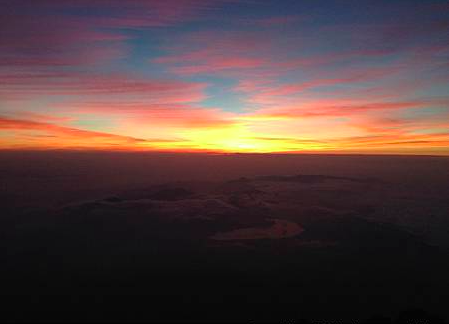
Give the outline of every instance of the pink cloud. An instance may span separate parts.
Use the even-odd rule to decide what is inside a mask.
[[[332,99],[328,100],[315,100],[296,105],[281,107],[261,109],[248,116],[265,117],[305,118],[330,117],[341,117],[346,116],[351,117],[368,112],[375,112],[389,110],[400,110],[414,108],[412,109],[426,107],[439,102],[434,100],[397,101],[395,102],[359,102],[351,100],[339,100]]]
[[[29,1],[16,0],[6,3],[6,10],[0,14],[0,66],[52,67],[65,66],[82,66],[86,64],[104,63],[105,61],[124,57],[127,53],[127,48],[124,43],[129,38],[120,30],[134,28],[168,26],[199,17],[202,13],[216,9],[222,4],[223,0],[171,0],[161,1],[149,0],[143,1],[139,0],[127,1],[112,0],[102,1],[98,0],[90,1],[51,0]],[[72,10],[87,9],[91,12],[95,12],[95,16],[83,15],[74,15]]]
[[[22,14],[16,15],[0,16],[5,27],[0,38],[0,66],[12,67],[10,66],[27,67],[78,66],[96,63],[123,57],[127,50],[123,43],[126,37],[116,32],[101,32],[91,29],[86,24],[61,17],[49,17]]]
[[[257,33],[247,32],[241,32],[237,33],[229,32],[198,32],[185,35],[174,45],[166,46],[170,54],[151,60],[154,63],[167,65],[168,70],[176,74],[184,75],[195,74],[202,74],[220,72],[226,72],[233,70],[249,69],[253,71],[258,68],[262,67],[269,63],[269,57],[259,54],[263,53],[267,54],[267,50],[271,48],[272,44],[270,39]]]
[[[0,96],[8,98],[25,99],[30,99],[38,97],[59,96],[80,96],[113,95],[120,103],[120,96],[138,96],[133,98],[146,102],[159,103],[178,103],[197,102],[205,99],[204,89],[207,85],[200,83],[192,83],[180,81],[151,79],[134,78],[128,75],[108,74],[92,74],[73,72],[18,73],[0,73]]]
[[[264,61],[263,59],[252,58],[234,57],[227,57],[223,58],[217,57],[209,58],[197,64],[170,68],[170,71],[176,74],[183,75],[209,73],[226,70],[239,69],[251,69],[259,67],[263,65]]]

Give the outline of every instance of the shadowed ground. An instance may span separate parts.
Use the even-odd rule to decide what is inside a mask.
[[[282,321],[306,319],[313,321],[360,321],[390,319],[407,321],[411,318],[438,321],[449,316],[446,309],[449,288],[448,237],[448,212],[447,189],[443,183],[447,179],[449,162],[446,158],[404,157],[277,156],[180,156],[178,161],[169,155],[117,155],[114,163],[107,159],[108,155],[80,155],[76,153],[56,153],[51,160],[43,153],[20,153],[29,160],[16,160],[19,153],[4,154],[1,164],[5,213],[2,217],[3,254],[3,296],[8,298],[1,316],[6,320],[47,321]],[[218,172],[217,162],[225,171],[216,174],[203,168],[205,163]],[[24,188],[28,177],[31,188]],[[35,190],[40,181],[42,190]],[[68,158],[78,156],[76,162]],[[54,195],[53,199],[39,200]]]

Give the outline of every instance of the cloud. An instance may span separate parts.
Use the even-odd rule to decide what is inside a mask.
[[[4,115],[0,135],[4,143],[48,147],[101,147],[203,149],[264,152],[325,149],[336,150],[390,147],[395,149],[440,146],[445,143],[447,127],[441,120],[447,119],[448,100],[440,94],[447,84],[448,53],[447,18],[433,17],[436,9],[422,5],[423,13],[414,8],[412,17],[405,15],[399,20],[374,15],[371,21],[348,19],[327,20],[324,25],[322,17],[289,15],[284,9],[272,15],[249,1],[245,6],[254,13],[249,15],[234,9],[232,1],[180,0],[78,0],[5,0],[0,15],[0,114]],[[181,25],[195,20],[195,24]]]
[[[345,100],[334,100],[318,100],[290,106],[261,109],[254,113],[242,115],[242,119],[248,117],[252,119],[274,118],[278,117],[289,118],[303,118],[342,117],[347,116],[349,117],[368,112],[375,112],[389,110],[393,110],[413,108],[425,107],[431,103],[431,101],[414,101],[392,102],[361,102]]]
[[[120,33],[109,31],[99,31],[91,29],[86,24],[61,17],[49,17],[34,15],[18,14],[0,15],[2,21],[0,43],[0,66],[7,67],[26,67],[27,69],[49,67],[78,66],[97,64],[124,57],[127,53],[127,49],[123,42],[127,38]]]
[[[173,107],[157,110],[150,107],[146,113],[141,114],[137,121],[140,125],[149,124],[156,124],[168,127],[192,129],[199,128],[224,128],[232,126],[236,123],[232,118],[232,114],[224,113],[220,110],[208,108],[209,109],[193,108],[182,108],[178,109]]]
[[[71,72],[58,72],[4,73],[0,72],[0,95],[10,99],[15,98],[19,100],[32,99],[38,97],[61,96],[82,96],[87,97],[92,96],[107,95],[114,96],[120,103],[120,97],[127,96],[139,96],[140,100],[147,103],[180,103],[197,102],[205,99],[204,89],[206,85],[202,83],[193,83],[181,81],[154,79],[145,79],[126,75]],[[129,101],[129,97],[125,98]]]
[[[123,125],[128,125],[129,129],[136,128],[146,128],[149,124],[153,128],[158,128],[162,127],[171,128],[191,128],[214,127],[226,127],[234,124],[234,114],[210,107],[206,108],[197,107],[192,105],[171,103],[167,104],[153,104],[145,102],[136,102],[128,101],[124,102],[110,101],[93,101],[89,102],[72,103],[71,105],[61,105],[61,107],[56,107],[58,111],[64,110],[66,113],[77,114],[87,117],[91,114],[95,114],[97,116],[116,117],[120,119]]]
[[[130,1],[114,0],[41,0],[38,2],[32,2],[24,0],[6,0],[6,4],[7,12],[44,13],[52,12],[54,14],[60,15],[66,18],[71,16],[71,13],[81,10],[88,10],[96,15],[91,18],[88,17],[83,20],[98,27],[125,28],[150,27],[167,26],[183,22],[192,19],[200,17],[203,13],[215,10],[225,3],[225,0],[168,0],[164,1],[154,0],[134,0]]]
[[[245,22],[247,23],[256,25],[262,27],[278,27],[282,26],[283,27],[286,25],[295,23],[300,21],[304,19],[304,17],[303,16],[295,15],[284,15],[282,16],[272,16],[263,18],[255,19],[246,19]]]
[[[116,135],[100,132],[88,131],[79,129],[55,125],[55,124],[33,121],[27,120],[13,119],[2,117],[0,117],[0,129],[19,130],[38,130],[46,132],[55,134],[71,136],[81,138],[107,138],[120,139],[132,142],[140,142],[146,140],[123,136]]]
[[[82,130],[74,128],[60,126],[53,124],[49,123],[26,120],[10,119],[11,118],[0,117],[0,129],[5,130],[36,130],[46,132],[55,135],[60,135],[73,137],[80,138],[85,138],[89,139],[96,138],[113,139],[117,139],[124,140],[128,142],[141,142],[146,140],[123,136],[115,135],[106,133]]]
[[[170,69],[173,73],[180,75],[198,74],[211,73],[225,70],[236,69],[251,69],[256,68],[262,66],[264,62],[262,59],[252,58],[226,57],[227,58],[217,57],[211,57],[201,63],[197,64],[188,66],[174,67]]]
[[[15,0],[9,0],[2,2],[3,11],[0,15],[0,66],[37,67],[83,66],[90,64],[104,63],[111,60],[122,58],[128,54],[128,48],[124,43],[130,38],[123,32],[127,29],[168,26],[178,24],[199,17],[204,13],[218,8],[224,1],[218,0],[176,0],[158,1],[152,0],[142,1],[96,0],[92,1],[50,0],[31,1]],[[87,11],[92,14],[79,14],[80,11]]]
[[[152,60],[153,63],[166,65],[169,71],[177,75],[208,74],[219,72],[226,72],[232,70],[248,69],[252,71],[269,63],[269,58],[265,55],[260,55],[260,53],[268,54],[267,50],[271,48],[272,44],[270,39],[260,34],[251,32],[241,32],[216,31],[212,32],[196,32],[183,35],[176,41],[175,45],[171,44],[166,46],[168,54]]]
[[[8,141],[2,142],[0,148],[4,149],[13,148],[38,148],[42,149],[61,148],[125,149],[160,149],[167,145],[175,146],[183,141],[180,139],[170,139],[158,138],[144,139],[102,132],[86,130],[71,127],[61,126],[52,123],[19,119],[14,119],[0,116],[0,130],[7,133],[0,136],[8,138]]]

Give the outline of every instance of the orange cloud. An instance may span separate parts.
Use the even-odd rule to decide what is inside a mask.
[[[10,140],[0,142],[0,148],[41,148],[45,149],[54,148],[90,148],[99,149],[103,148],[122,149],[138,149],[139,147],[148,148],[157,148],[157,144],[160,143],[177,142],[164,139],[141,139],[132,137],[93,131],[83,130],[75,128],[60,126],[49,123],[26,120],[22,120],[0,117],[0,131],[8,131],[7,135],[0,136],[0,139],[5,137]]]

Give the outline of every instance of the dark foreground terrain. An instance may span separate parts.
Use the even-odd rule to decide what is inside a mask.
[[[260,322],[367,323],[440,323],[449,318],[448,302],[449,298],[449,159],[431,157],[233,155],[221,156],[199,155],[158,155],[106,153],[68,153],[4,152],[0,154],[1,200],[4,212],[1,217],[1,292],[0,321],[70,321]]]

